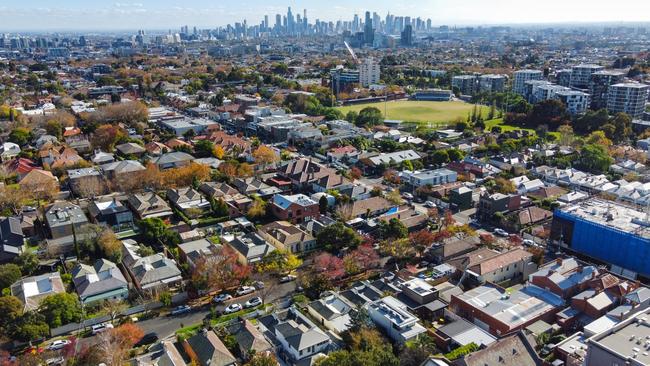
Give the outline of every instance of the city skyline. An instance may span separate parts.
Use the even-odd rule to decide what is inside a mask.
[[[339,0],[323,1],[264,2],[260,0],[252,0],[236,3],[227,2],[216,4],[207,0],[188,0],[181,6],[170,0],[155,1],[143,0],[132,2],[90,3],[79,0],[66,0],[57,2],[57,8],[51,7],[51,3],[41,0],[30,1],[26,3],[14,0],[7,0],[0,8],[4,16],[0,31],[94,30],[173,29],[186,24],[203,28],[213,28],[246,20],[248,24],[259,24],[267,15],[273,24],[276,14],[286,14],[288,7],[292,7],[294,14],[301,14],[306,8],[311,23],[317,19],[324,21],[351,20],[356,13],[362,20],[366,11],[376,12],[383,18],[388,13],[404,16],[418,16],[424,19],[430,18],[434,25],[529,24],[557,23],[647,22],[646,14],[650,13],[650,3],[642,0],[625,0],[617,5],[618,10],[625,7],[636,8],[637,11],[627,13],[611,11],[611,3],[601,0],[595,1],[579,0],[568,3],[558,0],[549,0],[543,3],[530,1],[526,4],[512,0],[495,0],[488,3],[478,0],[466,0],[461,3],[450,4],[445,1],[433,0],[420,4],[399,0],[358,1],[353,4]]]

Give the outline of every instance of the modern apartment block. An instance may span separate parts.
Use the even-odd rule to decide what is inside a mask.
[[[479,91],[484,92],[500,92],[504,90],[507,78],[505,75],[491,74],[488,74],[479,76]]]
[[[562,86],[569,87],[571,86],[571,82],[572,70],[570,69],[564,69],[556,71],[555,77],[556,81],[557,84]]]
[[[531,70],[527,69],[525,70],[519,70],[514,72],[513,85],[513,91],[518,94],[525,95],[526,87],[525,82],[532,80],[543,80],[543,72],[538,70]]]
[[[572,90],[564,90],[556,92],[556,98],[564,103],[569,113],[573,115],[582,114],[586,112],[589,106],[590,97],[589,94],[580,91]]]
[[[641,118],[644,112],[650,89],[649,85],[638,83],[618,83],[610,86],[608,90],[607,104],[607,108],[611,114],[622,112],[626,113],[635,119]]]
[[[607,107],[607,99],[609,87],[614,84],[617,84],[623,82],[626,75],[625,71],[613,70],[602,70],[591,75],[591,79],[589,89],[591,108],[594,110],[602,109]]]
[[[462,95],[472,95],[476,93],[478,84],[478,77],[475,75],[460,75],[452,77],[452,88],[457,88]]]
[[[588,89],[590,84],[592,74],[593,74],[604,69],[604,67],[599,65],[591,64],[581,64],[572,67],[571,80],[571,87],[581,89]]]
[[[368,87],[374,84],[378,84],[380,80],[380,67],[379,63],[375,61],[375,59],[370,57],[362,61],[359,65],[359,80],[360,84],[364,87]]]

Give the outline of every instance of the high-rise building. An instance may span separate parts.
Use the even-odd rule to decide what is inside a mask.
[[[276,32],[280,32],[280,30],[282,26],[282,18],[281,14],[276,14],[275,27]]]
[[[556,92],[556,99],[561,100],[566,107],[568,112],[573,115],[584,114],[587,110],[589,106],[589,94],[580,91],[572,90],[564,90]]]
[[[407,24],[404,28],[404,29],[401,33],[401,39],[400,41],[402,46],[412,46],[413,44],[413,30],[411,25]]]
[[[452,77],[452,88],[457,89],[463,95],[473,95],[477,92],[478,76],[476,75],[460,75]]]
[[[581,64],[572,67],[571,82],[571,87],[575,88],[584,89],[588,89],[591,79],[591,75],[595,73],[604,69],[604,67],[599,65],[589,64]]]
[[[364,33],[364,43],[367,45],[373,46],[372,45],[374,41],[374,33],[373,24],[370,13],[368,10],[365,14]]]
[[[525,82],[532,80],[542,80],[543,76],[543,72],[538,70],[531,70],[527,69],[525,70],[519,70],[514,72],[513,85],[513,92],[524,96],[526,91],[526,87]]]
[[[601,109],[607,107],[607,97],[609,86],[623,82],[626,75],[625,71],[613,70],[602,70],[592,74],[590,84],[589,90],[591,97],[591,108],[595,110]]]
[[[561,69],[563,70],[558,70],[555,75],[556,81],[557,84],[566,87],[570,87],[571,85],[572,69]]]
[[[373,57],[369,57],[362,61],[359,67],[359,80],[360,84],[364,87],[368,87],[373,84],[378,84],[380,80],[380,67],[379,63],[375,61]]]
[[[487,74],[479,76],[479,90],[482,92],[500,92],[504,90],[507,79],[505,75]]]
[[[636,119],[642,117],[648,97],[650,86],[645,84],[637,83],[620,83],[609,86],[608,90],[607,107],[608,111],[612,114],[623,112]]]
[[[288,7],[287,16],[287,31],[290,35],[291,34],[295,31],[295,22],[291,9],[291,7]]]

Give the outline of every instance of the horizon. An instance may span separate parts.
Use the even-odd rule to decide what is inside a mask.
[[[376,12],[383,21],[387,13],[402,16],[420,17],[425,20],[430,18],[433,26],[510,26],[531,27],[547,25],[559,25],[650,24],[647,15],[650,11],[650,2],[639,0],[623,0],[614,9],[635,8],[633,12],[613,12],[611,2],[578,0],[567,3],[561,0],[548,0],[542,4],[532,1],[498,0],[487,2],[479,0],[467,0],[450,4],[440,0],[431,0],[423,4],[413,4],[404,0],[357,1],[352,5],[340,0],[332,0],[326,3],[321,1],[296,1],[267,3],[260,0],[248,0],[242,3],[226,2],[217,5],[208,0],[187,0],[181,7],[171,0],[143,0],[135,2],[89,3],[82,0],[64,0],[57,2],[57,8],[49,7],[50,3],[44,0],[30,0],[28,5],[16,0],[7,0],[0,8],[3,14],[3,24],[0,28],[1,32],[104,32],[131,31],[141,29],[164,32],[186,25],[203,29],[212,29],[246,20],[248,25],[258,24],[267,14],[271,23],[275,22],[275,14],[285,14],[290,6],[294,14],[302,14],[306,8],[309,22],[313,24],[316,19],[323,21],[351,20],[356,13],[362,19],[365,11]]]

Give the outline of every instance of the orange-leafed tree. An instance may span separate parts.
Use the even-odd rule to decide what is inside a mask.
[[[428,230],[425,229],[409,234],[409,239],[414,248],[419,255],[422,256],[426,250],[428,248],[434,243],[436,238],[434,234]]]
[[[217,255],[203,257],[198,260],[192,272],[192,280],[195,286],[199,289],[214,291],[235,287],[251,274],[250,266],[239,263],[236,252],[231,248],[227,246],[223,246]]]

